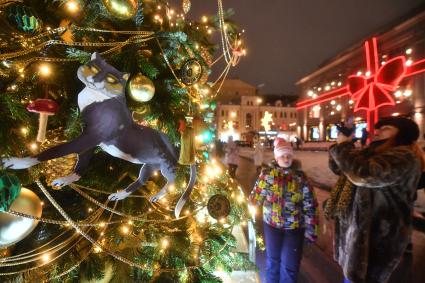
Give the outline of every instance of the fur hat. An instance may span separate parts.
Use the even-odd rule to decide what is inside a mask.
[[[397,145],[411,145],[418,139],[420,134],[418,125],[410,119],[402,117],[391,117],[380,120],[376,123],[375,128],[378,129],[382,127],[387,125],[392,126],[398,129],[398,133],[395,137],[395,141]]]
[[[288,143],[287,143],[285,139],[277,137],[274,141],[274,155],[276,159],[284,155],[285,154],[293,155],[293,151],[292,146]]]

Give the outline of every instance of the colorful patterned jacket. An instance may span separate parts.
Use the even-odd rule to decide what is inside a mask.
[[[316,241],[318,232],[318,216],[317,207],[318,205],[314,191],[303,171],[294,169],[297,161],[288,169],[279,167],[275,160],[268,167],[264,167],[260,175],[250,196],[251,202],[263,208],[263,216],[264,222],[276,228],[287,230],[301,228],[305,228],[305,237],[311,241]]]

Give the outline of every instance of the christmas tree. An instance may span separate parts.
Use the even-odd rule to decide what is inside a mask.
[[[247,222],[245,197],[237,183],[229,177],[222,164],[211,156],[214,139],[214,99],[231,67],[236,65],[245,52],[242,46],[238,27],[229,20],[232,10],[224,11],[220,0],[217,15],[203,17],[199,22],[189,20],[191,0],[182,0],[180,7],[172,7],[164,0],[53,0],[15,1],[0,1],[0,108],[2,120],[0,127],[1,152],[3,163],[13,157],[37,156],[45,150],[77,140],[86,125],[81,116],[91,103],[102,104],[106,98],[85,102],[80,95],[85,86],[76,71],[87,70],[95,75],[104,71],[90,62],[101,56],[121,77],[106,75],[102,82],[104,89],[112,93],[121,82],[125,96],[125,105],[131,114],[131,122],[143,129],[154,129],[164,133],[171,144],[180,150],[179,162],[175,169],[175,181],[170,185],[157,169],[125,199],[117,201],[109,196],[137,182],[141,165],[111,155],[106,147],[96,147],[89,161],[87,171],[78,181],[60,183],[64,176],[73,176],[75,164],[85,158],[84,152],[76,152],[40,163],[27,169],[19,170],[2,167],[0,179],[0,282],[220,282],[213,271],[241,269],[248,264],[246,256],[235,251],[236,242],[232,232],[233,227]],[[194,189],[183,196],[182,209],[175,206],[188,185],[190,168],[197,168]],[[217,75],[211,74],[211,68],[218,62],[224,63],[224,69]],[[150,199],[165,185],[168,192],[157,201]],[[113,120],[95,121],[104,128],[113,127]],[[218,34],[219,44],[213,44],[211,37]],[[88,79],[87,84],[97,85]]]

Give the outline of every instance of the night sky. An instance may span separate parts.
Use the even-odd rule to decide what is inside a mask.
[[[240,26],[246,30],[245,34],[248,56],[242,59],[240,64],[228,76],[233,78],[238,77],[254,85],[264,84],[260,91],[265,94],[297,94],[295,82],[314,70],[325,60],[333,56],[405,15],[419,5],[425,3],[425,0],[223,0],[224,8],[233,8],[236,13],[233,18]],[[216,13],[217,0],[192,0],[192,9],[188,17],[199,19],[201,15]],[[181,6],[181,1],[173,0],[173,4]]]

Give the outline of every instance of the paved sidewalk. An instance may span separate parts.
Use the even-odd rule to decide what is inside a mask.
[[[319,204],[320,224],[320,234],[317,244],[305,246],[304,251],[299,280],[302,283],[332,283],[342,282],[342,272],[337,263],[333,261],[332,241],[333,237],[333,230],[332,223],[324,220],[322,208],[323,201],[329,197],[329,191],[315,187]],[[423,269],[423,262],[425,262],[425,232],[415,229],[412,236],[414,250],[413,257],[409,258],[405,258],[394,273],[389,283],[414,283],[425,282],[425,269]],[[336,178],[333,174],[327,167],[327,152],[319,152],[297,151],[296,156],[301,160],[304,169],[311,178],[319,177],[319,183],[323,183],[332,185]],[[241,156],[239,166],[236,175],[237,179],[241,184],[246,195],[249,194],[258,176],[252,161],[252,154],[246,149],[241,149]],[[263,283],[264,282],[265,262],[265,254],[261,251],[257,251],[257,265],[260,270],[260,275]],[[265,162],[270,161],[273,153],[270,151],[266,153]],[[262,230],[261,221],[257,221],[260,231]]]

